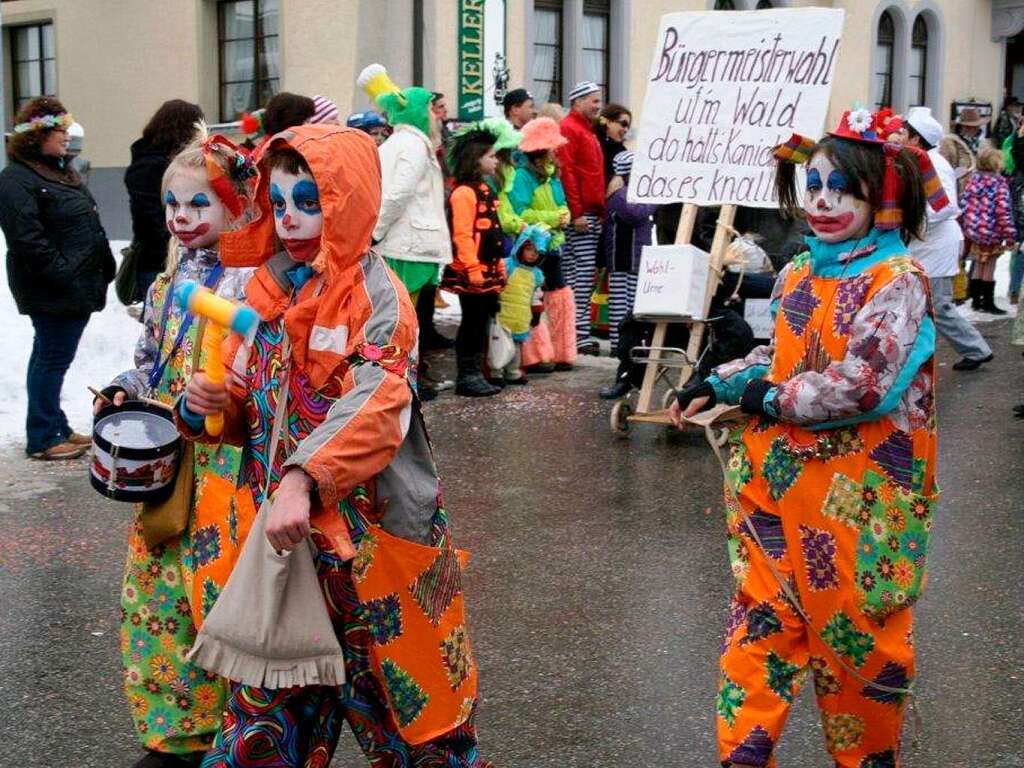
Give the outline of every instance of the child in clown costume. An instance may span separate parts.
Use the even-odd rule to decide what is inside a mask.
[[[908,257],[905,242],[921,233],[927,202],[937,211],[948,203],[926,154],[882,142],[866,109],[844,114],[839,128],[817,143],[797,136],[779,149],[778,191],[783,208],[796,211],[795,162],[804,163],[807,178],[801,205],[813,231],[808,250],[781,271],[774,291],[775,331],[772,343],[718,369],[706,380],[682,390],[672,410],[676,421],[721,403],[738,404],[751,420],[735,433],[727,473],[729,551],[737,586],[726,633],[717,706],[719,752],[723,767],[769,766],[792,702],[807,672],[812,673],[828,750],[839,768],[895,768],[900,765],[900,732],[914,674],[911,604],[923,588],[926,548],[937,491],[935,483],[936,432],[933,389],[935,333],[925,273]]]
[[[223,586],[252,518],[252,504],[200,504],[218,484],[230,495],[237,484],[242,452],[228,446],[198,446],[182,456],[195,465],[187,528],[177,536],[147,544],[146,523],[140,510],[131,532],[121,600],[124,686],[137,736],[148,752],[135,766],[152,768],[194,765],[210,745],[219,725],[226,687],[223,681],[184,661],[200,623]],[[165,173],[162,184],[167,225],[173,237],[167,267],[150,288],[144,311],[144,329],[135,350],[135,367],[118,376],[102,393],[116,405],[146,394],[170,405],[181,394],[190,375],[203,366],[202,346],[205,324],[195,324],[174,302],[174,289],[189,280],[203,283],[220,296],[240,301],[252,269],[223,267],[217,250],[221,233],[242,218],[248,208],[247,181],[254,170],[227,139],[202,136],[175,157]]]
[[[476,672],[463,625],[449,629],[444,622],[459,621],[451,606],[461,601],[461,580],[435,466],[411,382],[411,351],[416,345],[416,314],[405,288],[370,245],[381,201],[380,170],[375,143],[364,132],[343,127],[301,126],[273,136],[260,159],[260,184],[256,197],[263,214],[223,246],[226,261],[261,264],[248,285],[245,300],[261,317],[255,332],[225,349],[233,374],[229,390],[201,374],[193,376],[179,407],[180,425],[187,437],[208,442],[203,416],[224,412],[224,441],[244,447],[242,478],[260,505],[268,495],[265,537],[279,553],[310,539],[322,598],[342,652],[346,681],[341,685],[295,685],[278,689],[233,683],[221,730],[203,764],[204,768],[327,768],[346,720],[371,765],[417,768],[487,768],[477,750],[474,724]],[[437,560],[415,580],[419,588],[371,601],[359,596],[389,540],[438,549]],[[446,638],[422,639],[427,618]],[[287,429],[274,422],[283,397]],[[404,728],[422,726],[419,737],[406,740]],[[275,433],[282,435],[278,450],[270,456]],[[412,656],[394,656],[403,645]],[[388,655],[378,667],[375,654]]]

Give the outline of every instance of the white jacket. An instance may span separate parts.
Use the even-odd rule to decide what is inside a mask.
[[[382,175],[382,204],[373,236],[377,243],[376,250],[386,257],[408,261],[448,264],[452,261],[451,240],[446,219],[444,182],[441,168],[429,138],[420,129],[401,124],[379,149]]]
[[[957,184],[956,173],[948,161],[942,156],[937,148],[932,148],[928,153],[950,204],[936,213],[929,204],[927,211],[927,223],[924,240],[911,239],[908,249],[911,256],[921,264],[930,278],[952,277],[959,273],[959,258],[964,238],[957,220],[959,209],[957,202]]]

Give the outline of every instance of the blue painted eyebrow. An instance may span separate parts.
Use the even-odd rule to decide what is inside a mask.
[[[828,177],[828,186],[830,190],[839,191],[847,191],[849,184],[846,176],[840,170],[832,170]]]
[[[196,207],[207,207],[211,205],[210,201],[208,197],[205,193],[200,192],[194,195],[191,201],[191,204]]]
[[[292,198],[297,207],[302,211],[302,204],[311,202],[317,204],[317,212],[319,212],[319,193],[317,185],[313,182],[308,180],[302,180],[295,185],[292,191]]]
[[[177,200],[173,193],[168,189],[165,194],[164,200],[166,205],[172,205],[177,204]]]
[[[808,189],[820,189],[822,186],[822,182],[820,174],[817,169],[812,168],[807,171],[806,185]]]

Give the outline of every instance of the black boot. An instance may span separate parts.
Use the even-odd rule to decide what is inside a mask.
[[[458,373],[455,390],[457,395],[471,397],[486,397],[498,394],[502,390],[489,384],[484,378],[481,372],[481,368],[477,357],[462,357],[457,360]]]
[[[980,285],[982,281],[972,278],[969,280],[968,295],[971,301],[971,309],[977,311],[981,309],[982,298]]]
[[[994,300],[995,286],[995,281],[979,281],[980,285],[981,303],[980,310],[985,313],[996,315],[1005,315],[1008,313],[996,305]]]
[[[619,377],[614,384],[599,391],[599,395],[601,399],[610,400],[620,399],[626,396],[632,390],[632,386],[628,376]]]
[[[991,361],[995,356],[991,353],[983,358],[974,358],[974,359],[965,357],[956,363],[953,364],[952,369],[955,371],[972,371],[977,369],[982,365]]]

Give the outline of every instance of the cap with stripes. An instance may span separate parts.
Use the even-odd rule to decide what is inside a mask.
[[[569,93],[569,102],[571,103],[578,99],[600,91],[600,87],[595,83],[591,81],[582,81],[574,86]]]

